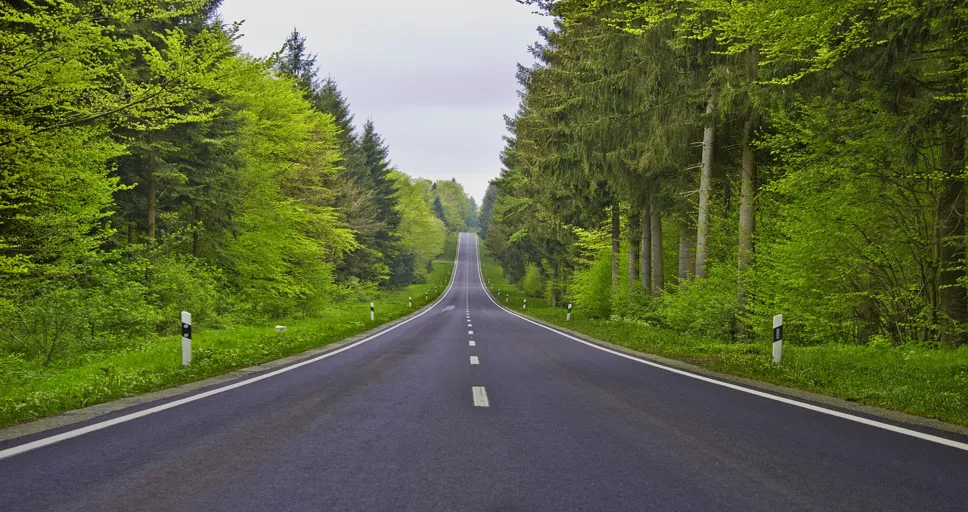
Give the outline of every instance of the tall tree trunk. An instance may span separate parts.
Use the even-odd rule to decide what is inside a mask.
[[[957,332],[959,325],[963,328],[968,319],[968,302],[965,289],[958,281],[964,278],[965,241],[966,187],[964,175],[965,155],[965,143],[960,120],[955,120],[948,126],[943,135],[941,154],[941,164],[944,178],[939,199],[938,222],[938,234],[940,274],[938,295],[941,309],[949,320],[943,327],[942,340],[949,345],[960,345],[966,341],[964,334]]]
[[[192,253],[193,257],[198,257],[200,237],[199,236],[198,213],[198,207],[193,205],[193,230]]]
[[[753,134],[756,126],[757,118],[755,111],[751,108],[744,125],[744,132],[742,146],[742,165],[740,175],[740,189],[738,257],[738,270],[739,278],[737,290],[740,311],[745,311],[746,299],[746,290],[744,284],[744,274],[752,262],[754,246],[753,239],[755,231],[755,211],[754,200],[756,181],[756,161],[752,143]]]
[[[618,279],[620,252],[620,209],[618,201],[614,201],[611,208],[611,237],[612,245],[611,256],[612,268],[611,275],[613,288],[618,286]]]
[[[557,307],[558,303],[558,265],[556,261],[552,259],[551,264],[551,308]]]
[[[155,149],[151,139],[149,137],[149,150],[147,166],[147,227],[146,232],[149,244],[154,244],[156,235],[157,201],[157,187],[158,183],[157,170],[157,157]]]
[[[714,149],[715,121],[715,113],[717,109],[718,95],[718,90],[714,88],[710,93],[706,108],[706,123],[703,133],[698,213],[697,222],[696,263],[696,277],[701,278],[707,277],[707,267],[709,236],[709,207],[712,173],[712,164]]]
[[[651,228],[652,256],[653,284],[656,292],[661,292],[664,287],[664,280],[663,271],[664,273],[662,250],[662,235],[661,214],[653,203],[651,210]]]
[[[694,246],[692,238],[692,232],[688,223],[686,220],[680,220],[679,225],[679,247],[678,270],[678,281],[680,285],[692,278],[695,271],[692,251]]]
[[[633,291],[637,285],[638,277],[639,240],[640,236],[639,215],[637,211],[632,210],[629,215],[629,240],[628,263],[628,286],[630,291]]]
[[[651,199],[647,197],[644,202],[640,224],[641,230],[640,257],[640,277],[642,286],[644,293],[651,294],[652,281],[651,276],[652,272],[651,243]]]

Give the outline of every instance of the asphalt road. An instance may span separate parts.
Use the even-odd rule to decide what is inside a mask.
[[[462,235],[454,283],[442,300],[420,317],[340,353],[264,379],[0,460],[0,511],[85,510],[638,510],[877,510],[968,510],[968,451],[802,408],[657,368],[576,342],[504,311],[487,296],[480,281],[474,235]],[[49,437],[47,433],[0,444],[0,451]],[[52,432],[65,434],[85,425],[81,423]]]

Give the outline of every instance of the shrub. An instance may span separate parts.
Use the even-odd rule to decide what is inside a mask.
[[[37,297],[6,308],[0,321],[4,340],[9,347],[39,361],[45,366],[69,352],[78,339],[80,321],[77,311],[83,307],[84,302],[81,293],[75,289],[59,287],[47,291]]]
[[[689,281],[664,294],[657,299],[657,314],[668,327],[681,332],[686,332],[700,336],[719,339],[729,339],[732,335],[734,321],[738,308],[736,293],[736,270],[729,266],[722,265],[711,267],[708,278]]]
[[[610,318],[612,310],[611,261],[610,251],[606,249],[599,252],[595,258],[588,267],[575,272],[571,289],[571,294],[575,307],[580,309],[585,315],[594,318]]]
[[[524,278],[522,280],[521,287],[526,295],[530,297],[540,297],[543,295],[545,288],[544,280],[541,274],[539,267],[533,263],[529,263],[526,267]]]

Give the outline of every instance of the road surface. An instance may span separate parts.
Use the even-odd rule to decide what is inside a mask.
[[[384,334],[302,366],[133,419],[129,409],[105,418],[118,422],[102,429],[104,418],[0,444],[0,511],[81,510],[420,510],[851,510],[968,510],[968,451],[700,380],[610,353],[565,337],[502,310],[485,293],[480,279],[475,235],[461,235],[455,281],[441,300],[424,314]],[[60,442],[43,445],[52,434],[65,434]],[[92,432],[74,435],[83,426],[95,426]],[[967,440],[946,434],[956,445]]]

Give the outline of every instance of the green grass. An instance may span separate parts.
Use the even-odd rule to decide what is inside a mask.
[[[812,346],[785,345],[782,366],[772,365],[771,343],[738,343],[699,338],[637,321],[593,319],[585,317],[580,310],[574,309],[571,321],[566,321],[565,308],[551,308],[546,300],[528,297],[526,312],[521,310],[525,294],[504,279],[499,264],[482,251],[481,256],[485,283],[490,277],[492,293],[501,292],[500,301],[515,310],[546,322],[564,327],[604,341],[639,351],[679,360],[715,371],[768,382],[968,426],[968,347],[952,350],[907,346],[880,348],[860,345],[828,344]]]
[[[450,279],[457,237],[450,238],[442,256],[435,263],[426,283],[411,286],[395,291],[379,292],[375,298],[375,321],[369,321],[369,301],[335,304],[317,317],[268,322],[264,325],[240,326],[217,330],[198,330],[193,337],[193,362],[185,368],[181,364],[180,336],[160,337],[123,352],[90,353],[56,367],[47,368],[18,359],[0,358],[0,426],[7,426],[61,412],[167,388],[282,358],[346,338],[406,315],[435,300],[444,290]],[[288,326],[287,333],[275,333],[274,326],[278,323]],[[413,308],[408,308],[408,299],[413,296]]]

